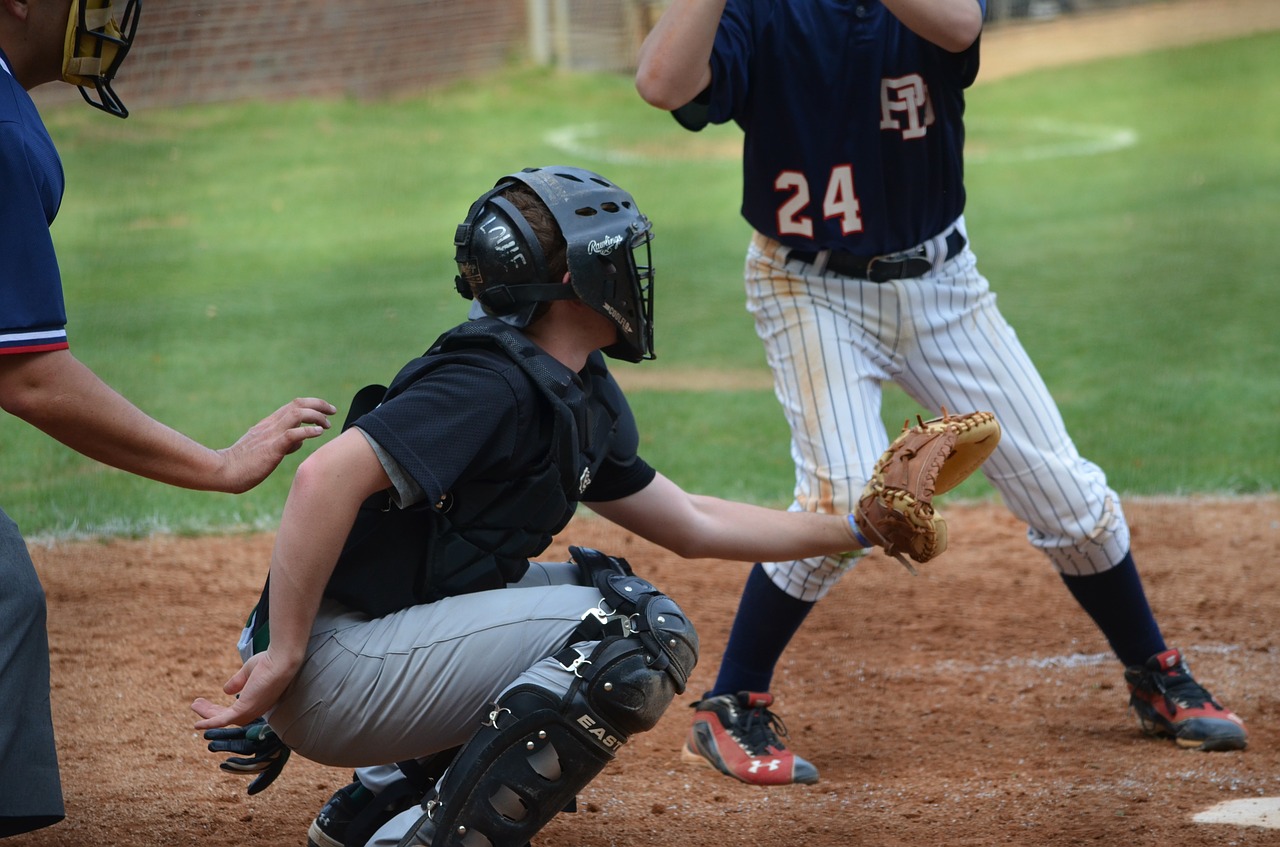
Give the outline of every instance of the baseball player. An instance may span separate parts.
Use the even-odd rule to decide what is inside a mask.
[[[1179,651],[1168,648],[1149,607],[1130,549],[1130,532],[1119,500],[1100,469],[1079,455],[1048,391],[979,272],[964,218],[964,92],[977,75],[985,0],[673,0],[642,46],[636,85],[642,97],[695,132],[709,123],[736,122],[744,131],[742,214],[754,229],[744,265],[747,302],[774,375],[775,391],[789,422],[796,475],[794,510],[838,514],[849,510],[887,440],[881,420],[881,385],[890,380],[926,409],[989,408],[1001,424],[1004,436],[983,470],[1078,602],[1101,629],[1124,668],[1132,708],[1144,729],[1196,750],[1235,750],[1246,746],[1245,724],[1194,681]],[[760,562],[749,575],[715,685],[697,707],[684,756],[750,783],[816,782],[818,770],[785,746],[768,691],[777,660],[810,609],[856,560],[851,555]]]
[[[43,83],[61,79],[78,86],[89,104],[122,118],[128,115],[111,82],[133,41],[140,7],[138,0],[0,0],[0,407],[88,457],[136,474],[186,488],[240,493],[255,486],[306,439],[322,433],[336,408],[317,398],[294,400],[255,426],[230,448],[217,451],[200,445],[147,416],[106,385],[70,352],[59,268],[49,230],[62,200],[64,179],[59,156],[27,91]],[[0,510],[0,717],[0,838],[55,824],[65,816],[50,711],[50,674],[44,593],[17,525]]]
[[[223,707],[201,698],[192,704],[216,751],[251,752],[272,779],[286,753],[260,755],[265,735],[315,762],[358,769],[355,781],[335,793],[308,830],[313,847],[413,844],[524,845],[602,769],[632,736],[653,727],[697,661],[697,634],[680,608],[617,558],[572,547],[572,563],[530,563],[566,525],[581,500],[606,519],[683,556],[740,560],[833,554],[857,546],[849,516],[773,510],[686,493],[639,458],[636,423],[601,354],[631,362],[652,358],[653,269],[649,259],[650,224],[630,194],[596,173],[557,165],[508,174],[475,201],[457,232],[458,291],[476,302],[473,319],[443,334],[423,356],[411,361],[338,436],[301,464],[288,497],[264,593],[240,641],[244,664],[223,689],[238,699]]]

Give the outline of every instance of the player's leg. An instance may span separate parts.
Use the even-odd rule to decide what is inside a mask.
[[[0,657],[4,657],[2,687],[5,718],[0,723],[0,838],[15,835],[55,824],[65,817],[50,709],[50,673],[45,594],[16,524],[0,509],[0,626]]]
[[[625,593],[606,594],[596,585],[565,584],[580,578],[576,565],[557,569],[533,569],[532,586],[453,597],[374,621],[352,621],[352,615],[325,607],[313,641],[320,641],[283,702],[270,716],[273,726],[301,754],[329,764],[359,766],[374,761],[401,761],[463,745],[491,711],[509,708],[501,694],[522,679],[526,688],[537,680],[533,667],[543,667],[551,697],[560,697],[556,721],[576,722],[582,742],[606,746],[639,729],[626,715],[629,709],[659,716],[683,682],[696,652],[696,636],[676,605],[640,579]],[[599,677],[596,687],[610,696],[601,702],[582,704],[565,693]],[[595,775],[565,766],[557,791]],[[335,835],[332,844],[312,839],[325,847],[358,847],[329,826]],[[357,780],[373,796],[361,801],[381,803],[376,785]],[[593,637],[610,650],[597,652],[578,635]],[[645,597],[641,607],[625,604],[623,597]],[[672,681],[669,691],[654,682],[655,674]],[[539,712],[523,694],[519,708]],[[647,680],[648,689],[637,688],[637,678]],[[591,706],[597,712],[570,713]],[[587,726],[600,717],[600,727]]]
[[[312,823],[308,835],[308,847],[357,847],[366,843],[372,834],[397,814],[409,808],[417,808],[427,791],[432,788],[460,748],[456,747],[419,759],[411,759],[391,764],[357,768],[348,784],[336,790]],[[543,588],[554,585],[583,585],[581,569],[573,562],[532,562],[523,579],[508,588]]]
[[[613,560],[585,550],[594,560],[594,584],[600,588],[597,614],[588,615],[566,638],[567,643],[552,655],[533,664],[493,700],[483,721],[421,807],[396,816],[368,842],[377,847],[393,845],[486,845],[512,847],[526,844],[550,819],[574,802],[575,795],[606,766],[632,735],[653,728],[676,693],[683,691],[697,656],[697,633],[677,605],[647,582],[614,568]],[[576,560],[588,562],[575,551]]]
[[[1012,512],[1027,524],[1030,542],[1045,553],[1078,603],[1091,616],[1127,670],[1132,704],[1146,728],[1174,736],[1180,744],[1208,749],[1237,749],[1245,743],[1243,724],[1194,681],[1177,651],[1168,650],[1148,603],[1130,551],[1130,532],[1118,498],[1098,466],[1081,457],[1043,380],[1011,328],[1001,316],[971,253],[967,250],[921,284],[899,283],[905,301],[914,317],[919,340],[897,382],[926,408],[982,409],[994,412],[1002,427],[1001,443],[982,468]]]
[[[837,513],[849,511],[872,465],[888,443],[880,418],[880,382],[885,378],[884,364],[862,324],[893,324],[892,303],[863,302],[847,279],[800,274],[805,266],[780,260],[772,250],[757,240],[748,253],[746,273],[747,300],[775,379],[775,391],[790,426],[796,482],[794,509]],[[817,781],[817,768],[787,748],[785,727],[773,711],[769,690],[776,663],[815,602],[829,591],[854,559],[834,556],[793,562],[756,564],[748,576],[715,683],[695,706],[695,716],[682,756],[687,761],[709,764],[726,774],[754,785]]]
[[[463,743],[493,697],[532,663],[556,651],[587,609],[598,601],[598,592],[587,586],[569,585],[515,590],[498,590],[447,598],[373,620],[328,601],[321,606],[305,663],[287,693],[267,718],[279,736],[297,753],[327,765],[352,768],[428,756]]]

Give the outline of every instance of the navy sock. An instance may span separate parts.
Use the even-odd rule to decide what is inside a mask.
[[[743,592],[714,687],[708,696],[744,691],[767,692],[777,663],[782,653],[814,605],[811,601],[797,600],[775,586],[758,562],[752,567]]]
[[[1166,649],[1165,642],[1147,601],[1131,552],[1116,566],[1102,573],[1084,576],[1062,576],[1063,581],[1080,606],[1087,612],[1103,633],[1119,659],[1127,666],[1142,665],[1152,656]]]

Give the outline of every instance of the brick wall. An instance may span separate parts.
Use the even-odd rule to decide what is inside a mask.
[[[370,98],[415,91],[503,65],[514,56],[527,53],[527,0],[203,0],[144,0],[137,40],[114,85],[128,107],[224,101],[337,95]],[[42,100],[80,99],[74,87],[48,84],[35,92]]]
[[[299,96],[348,96],[365,99],[419,91],[478,72],[495,69],[517,57],[538,59],[574,70],[632,70],[640,42],[668,0],[216,0],[144,0],[138,38],[116,81],[116,89],[129,108],[248,99],[276,100]],[[1008,19],[1141,3],[1151,0],[988,0],[992,25]],[[50,84],[33,91],[38,102],[79,101],[79,94],[71,86]]]

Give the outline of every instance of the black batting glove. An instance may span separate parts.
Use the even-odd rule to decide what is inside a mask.
[[[203,736],[209,743],[208,750],[215,753],[238,753],[220,764],[220,768],[231,773],[258,775],[247,787],[247,794],[254,795],[270,786],[279,775],[290,757],[291,751],[261,717],[245,726],[207,730]]]

